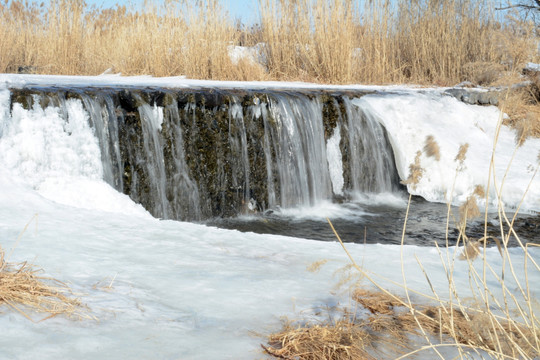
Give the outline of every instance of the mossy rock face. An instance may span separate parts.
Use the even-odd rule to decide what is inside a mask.
[[[17,103],[21,105],[25,110],[29,110],[33,108],[34,104],[34,97],[39,94],[34,91],[27,89],[12,89],[10,92],[10,98],[11,110],[13,110],[13,105]]]
[[[279,141],[278,125],[272,117],[268,105],[272,100],[272,93],[241,91],[236,92],[197,90],[175,91],[170,91],[142,96],[123,94],[119,102],[138,105],[136,99],[148,100],[153,105],[175,108],[176,116],[165,111],[161,132],[167,184],[166,200],[170,205],[172,217],[190,221],[195,210],[184,205],[185,199],[178,195],[171,179],[178,178],[178,147],[181,142],[186,167],[183,171],[196,185],[199,196],[198,208],[201,218],[236,216],[245,210],[245,203],[254,198],[260,211],[281,203],[277,153],[275,144]],[[137,112],[123,111],[124,121],[123,137],[129,136],[124,142],[130,144],[131,150],[124,146],[124,152],[131,160],[124,163],[124,192],[151,210],[157,204],[151,197],[152,190],[148,180],[149,171],[145,170],[147,160],[141,149],[143,145],[140,137],[133,134],[143,132]],[[350,189],[352,185],[349,161],[350,144],[347,136],[348,126],[343,98],[338,94],[309,94],[308,99],[321,102],[325,141],[329,139],[339,124],[342,133],[340,147],[342,155],[345,189]],[[266,120],[261,117],[261,108],[265,108]],[[270,189],[273,189],[274,199],[269,198]]]
[[[147,179],[149,175],[145,168],[146,159],[143,142],[141,120],[138,111],[128,111],[121,108],[118,130],[119,146],[124,170],[122,176],[123,187],[122,191],[130,196],[134,201],[141,203],[150,211],[149,206],[150,200],[150,190]],[[130,106],[128,109],[133,110]]]
[[[319,96],[323,106],[322,109],[323,122],[324,130],[324,137],[326,141],[332,136],[337,125],[340,121],[342,114],[339,107],[338,102],[340,98],[336,98],[332,96],[324,94],[324,95]]]
[[[128,90],[123,90],[119,91],[117,96],[115,100],[116,100],[121,110],[127,113],[132,113],[138,111],[138,107],[141,105],[134,95],[134,93]]]
[[[262,117],[256,115],[250,108],[243,107],[244,112],[245,126],[247,138],[247,151],[249,163],[250,174],[250,188],[246,194],[246,200],[254,199],[258,203],[260,210],[266,209],[268,205],[268,186],[266,164],[266,157],[264,149],[265,145],[265,131]],[[254,96],[256,106],[265,106],[260,104],[259,94]]]

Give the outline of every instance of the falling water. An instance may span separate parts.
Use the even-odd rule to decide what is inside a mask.
[[[66,102],[78,102],[99,145],[103,180],[116,189],[128,195],[158,218],[190,220],[234,216],[244,212],[263,211],[277,207],[311,206],[336,198],[345,199],[353,192],[387,192],[396,190],[398,182],[391,149],[384,129],[374,116],[353,104],[350,95],[315,92],[193,90],[111,89],[77,89],[79,90],[37,89],[11,90],[11,108],[17,103],[28,112],[37,107],[54,109],[67,122]],[[8,115],[0,125],[1,137],[6,132]]]

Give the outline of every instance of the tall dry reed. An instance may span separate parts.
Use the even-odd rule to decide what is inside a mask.
[[[147,0],[142,8],[133,4],[109,9],[90,7],[82,0],[53,0],[47,5],[22,0],[4,1],[0,2],[0,72],[28,72],[50,74],[99,74],[108,69],[127,75],[147,74],[156,76],[185,75],[191,78],[254,80],[300,80],[331,83],[395,83],[454,84],[464,79],[484,83],[494,82],[501,72],[516,70],[535,55],[535,36],[530,25],[519,20],[505,21],[496,18],[488,0],[400,0],[396,1],[374,0],[367,2],[348,0],[258,0],[259,23],[249,27],[236,24],[220,0]],[[245,61],[230,61],[229,46],[262,43],[259,54],[264,60],[262,66]]]

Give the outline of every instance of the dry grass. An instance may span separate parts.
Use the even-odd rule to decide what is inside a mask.
[[[186,75],[193,78],[210,79],[236,79],[239,75],[228,56],[227,45],[236,42],[238,35],[233,25],[219,1],[209,0],[199,1],[197,7],[189,0],[157,2],[148,1],[142,11],[133,11],[124,5],[111,9],[88,8],[83,0],[52,0],[48,8],[17,0],[0,5],[0,36],[0,50],[4,50],[0,72],[16,72],[22,69],[36,73],[76,75],[80,74],[97,75],[108,69],[127,75],[149,74],[156,76]],[[244,65],[241,71],[248,72],[249,68]]]
[[[82,304],[79,299],[72,297],[72,293],[69,287],[65,284],[59,281],[49,277],[45,277],[40,275],[42,271],[27,263],[16,264],[10,263],[5,260],[5,253],[0,246],[0,305],[5,305],[18,312],[33,321],[32,313],[44,313],[49,314],[43,320],[59,315],[65,315],[72,318],[88,318]]]
[[[535,35],[530,24],[516,20],[502,22],[494,18],[490,0],[432,0],[411,2],[407,0],[357,2],[345,0],[258,0],[259,24],[249,27],[234,22],[220,0],[182,0],[148,1],[143,9],[121,6],[110,9],[88,7],[83,0],[54,0],[46,5],[20,0],[4,1],[0,5],[0,72],[20,72],[97,75],[108,69],[127,75],[147,74],[157,76],[185,75],[191,78],[251,80],[298,80],[331,83],[412,83],[450,85],[466,80],[488,85],[504,75],[516,73],[525,62],[535,59]],[[266,60],[263,65],[248,60],[230,61],[228,46],[252,44],[265,43],[261,50]]]
[[[376,331],[383,333],[391,333],[405,341],[410,334],[422,335],[422,329],[432,336],[439,338],[443,335],[454,340],[459,344],[480,349],[488,349],[494,353],[500,345],[506,355],[511,353],[512,342],[518,343],[528,356],[533,357],[538,354],[538,349],[531,345],[528,340],[540,335],[539,329],[530,329],[512,321],[502,321],[495,329],[490,322],[490,316],[476,310],[472,307],[460,309],[454,307],[437,305],[435,306],[415,304],[408,306],[406,299],[397,298],[378,291],[376,292],[363,289],[357,289],[352,298],[361,305],[371,311],[372,315],[369,319],[370,326],[376,325]],[[504,342],[496,345],[496,341]],[[532,334],[533,330],[537,333]]]
[[[467,220],[476,218],[480,216],[481,214],[477,204],[477,200],[474,194],[471,194],[467,199],[459,208],[460,219],[460,223],[464,224]]]
[[[466,155],[468,151],[469,144],[467,143],[461,145],[455,158],[455,161],[457,161],[461,164],[459,165],[463,165],[464,160],[466,159]]]
[[[368,351],[371,347],[371,336],[365,329],[347,320],[341,320],[330,325],[326,324],[319,324],[311,326],[304,326],[296,327],[291,324],[286,324],[281,332],[271,335],[269,339],[269,346],[263,346],[265,352],[277,358],[290,359],[321,360],[344,359],[363,359],[376,360]]]
[[[518,89],[510,90],[500,105],[508,115],[503,124],[513,127],[517,130],[516,141],[520,146],[530,137],[540,138],[540,94],[537,89],[538,85],[534,83],[529,86]]]
[[[421,151],[418,151],[415,157],[414,163],[410,164],[409,167],[409,175],[407,179],[407,180],[402,181],[401,183],[407,185],[411,185],[413,189],[415,189],[417,184],[418,184],[423,175],[424,171],[424,170],[421,165],[420,160],[422,153]]]

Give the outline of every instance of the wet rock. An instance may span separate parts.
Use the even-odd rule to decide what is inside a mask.
[[[445,93],[465,103],[473,105],[498,105],[500,97],[503,95],[503,90],[488,90],[472,88],[467,88],[463,87],[457,88],[458,87],[445,90]]]

